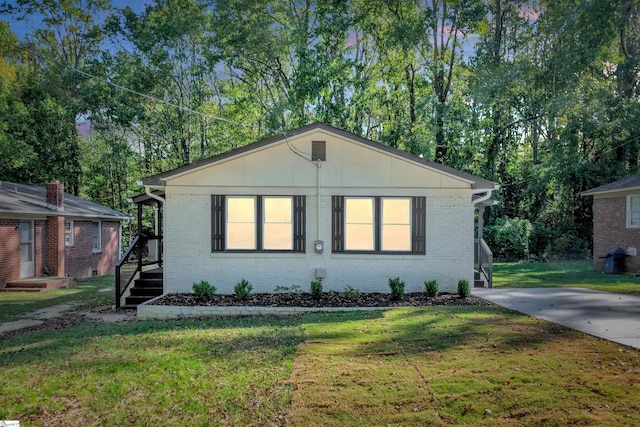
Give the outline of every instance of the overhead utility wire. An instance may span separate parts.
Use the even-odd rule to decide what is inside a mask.
[[[113,82],[106,78],[102,78],[81,70],[76,69],[70,65],[58,62],[58,64],[62,65],[72,71],[96,80],[102,80],[108,85],[150,100],[157,103],[163,104],[188,112],[194,113],[202,116],[211,119],[250,128],[252,127],[247,124],[211,114],[199,111],[152,96],[134,90]],[[288,139],[287,132],[268,128],[264,128],[269,131],[282,134],[289,149],[295,154],[318,167],[320,167],[319,162],[313,161],[310,154],[302,152],[293,146]],[[38,53],[21,46],[16,47],[42,59]]]

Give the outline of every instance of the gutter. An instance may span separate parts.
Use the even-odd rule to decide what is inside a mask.
[[[472,200],[472,206],[474,207],[480,203],[481,203],[491,198],[492,192],[499,189],[501,185],[497,184],[494,184],[494,188],[492,189],[471,189],[472,195],[486,193],[483,195],[476,200]]]

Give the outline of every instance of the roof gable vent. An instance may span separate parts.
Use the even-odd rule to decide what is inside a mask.
[[[311,156],[313,161],[326,161],[326,141],[312,141],[312,149]]]

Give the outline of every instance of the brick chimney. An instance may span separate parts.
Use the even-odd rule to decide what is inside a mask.
[[[47,262],[53,276],[64,277],[65,273],[65,246],[64,231],[65,219],[63,215],[57,215],[53,216],[47,216]],[[58,180],[52,180],[46,184],[46,208],[61,213],[64,211],[64,197],[63,186]]]
[[[46,184],[46,204],[48,209],[60,211],[64,211],[64,196],[63,185],[57,180],[52,180]]]

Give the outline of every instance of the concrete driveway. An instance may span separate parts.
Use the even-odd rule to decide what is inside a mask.
[[[497,289],[473,288],[472,294],[479,296],[501,306],[581,331],[591,335],[640,349],[640,297],[579,288],[523,288],[509,289],[501,288]]]

